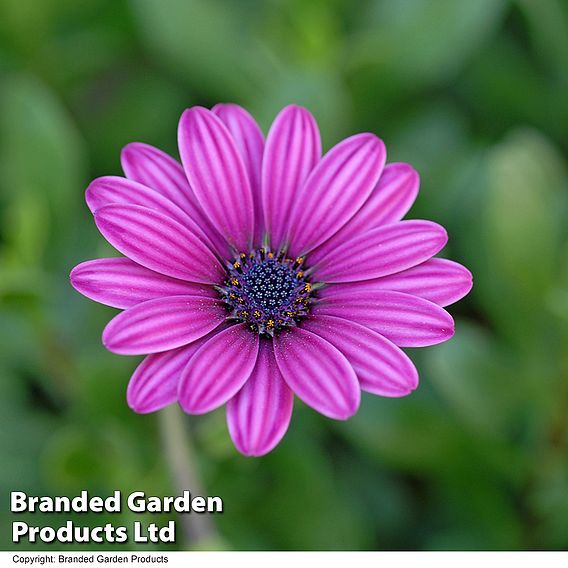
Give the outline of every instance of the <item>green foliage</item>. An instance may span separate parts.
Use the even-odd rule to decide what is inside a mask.
[[[164,416],[136,416],[125,406],[126,382],[138,361],[105,352],[99,333],[114,311],[80,298],[68,284],[67,273],[77,262],[109,253],[83,202],[83,191],[93,176],[119,174],[120,147],[136,139],[176,153],[176,120],[185,106],[235,100],[255,114],[265,130],[282,105],[293,102],[307,105],[319,120],[326,148],[347,134],[370,129],[385,139],[391,161],[410,161],[421,174],[421,194],[410,216],[432,218],[449,228],[447,254],[473,269],[475,287],[470,297],[450,309],[456,317],[456,337],[444,345],[411,352],[421,372],[421,387],[412,397],[396,400],[364,396],[360,413],[347,423],[333,423],[297,403],[289,434],[277,450],[262,459],[244,459],[230,445],[223,412],[185,419],[177,459],[201,472],[207,493],[225,498],[225,514],[214,518],[221,537],[197,545],[203,548],[270,549],[555,549],[568,548],[568,230],[568,104],[568,7],[562,0],[366,0],[355,3],[344,0],[242,0],[115,0],[26,2],[0,1],[0,386],[1,526],[8,526],[5,494],[15,488],[34,494],[74,494],[83,489],[105,495],[116,489],[169,495],[178,491],[170,472],[172,457],[163,441]],[[106,520],[88,515],[75,520],[98,525]],[[1,530],[0,548],[10,546],[7,530]],[[133,521],[127,512],[115,523]],[[180,537],[177,547],[194,546]]]
[[[501,0],[479,0],[475,2],[456,2],[452,0],[434,0],[427,2],[420,0],[379,0],[372,3],[370,17],[356,33],[353,52],[353,64],[375,65],[392,78],[411,88],[416,88],[443,83],[462,67],[467,60],[496,30],[502,18],[506,2]]]

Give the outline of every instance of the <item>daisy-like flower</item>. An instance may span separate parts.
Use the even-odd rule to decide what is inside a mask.
[[[210,110],[196,106],[183,112],[179,125],[178,139],[182,165],[155,147],[139,143],[127,144],[121,155],[125,177],[102,177],[92,182],[86,192],[87,203],[104,238],[126,257],[93,260],[80,264],[71,272],[72,285],[89,299],[124,310],[108,323],[103,334],[103,343],[112,353],[147,356],[132,375],[127,391],[128,405],[139,414],[156,411],[177,401],[188,414],[204,414],[226,404],[228,428],[235,445],[242,454],[258,456],[273,450],[285,433],[291,419],[294,395],[329,419],[345,420],[357,412],[362,390],[379,396],[398,397],[409,394],[419,384],[416,368],[400,347],[423,347],[446,341],[455,333],[452,317],[442,308],[467,294],[473,284],[469,271],[455,262],[434,257],[447,243],[447,232],[438,224],[422,220],[402,220],[418,193],[419,177],[410,164],[387,164],[384,142],[370,132],[347,137],[322,156],[318,124],[307,110],[297,106],[284,107],[273,123],[266,140],[252,116],[235,104],[220,104]]]

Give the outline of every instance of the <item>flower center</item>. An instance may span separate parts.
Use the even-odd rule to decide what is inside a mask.
[[[312,292],[312,286],[307,279],[302,268],[304,258],[290,259],[281,254],[277,256],[272,252],[262,248],[247,255],[243,253],[227,267],[228,277],[219,289],[223,300],[230,310],[229,319],[249,324],[251,329],[259,333],[271,335],[287,327],[295,326],[299,320],[308,313]]]

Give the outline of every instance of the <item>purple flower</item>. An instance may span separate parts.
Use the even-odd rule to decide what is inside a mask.
[[[361,390],[390,398],[407,395],[418,386],[418,372],[401,347],[423,347],[448,340],[454,334],[453,318],[442,308],[465,296],[473,286],[470,271],[452,261],[432,257],[447,243],[447,234],[439,224],[421,220],[402,220],[417,196],[419,181],[416,171],[406,163],[386,164],[385,144],[372,133],[359,134],[343,140],[322,157],[318,127],[310,112],[298,106],[285,107],[273,122],[266,141],[253,118],[237,105],[221,104],[211,110],[196,106],[183,112],[179,125],[179,149],[183,165],[154,147],[132,142],[122,151],[122,164],[126,177],[102,177],[90,183],[85,196],[101,234],[126,258],[97,259],[80,264],[71,272],[71,282],[78,291],[97,302],[125,310],[110,321],[103,333],[103,344],[112,352],[128,355],[148,354],[131,377],[126,397],[131,408],[140,413],[153,412],[177,401],[186,413],[202,415],[227,403],[228,428],[236,446],[244,455],[262,455],[274,448],[284,435],[291,418],[294,394],[322,415],[344,421],[358,410]]]

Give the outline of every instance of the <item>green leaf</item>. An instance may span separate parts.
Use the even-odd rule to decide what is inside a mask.
[[[543,521],[538,528],[535,537],[543,543],[545,548],[565,549],[568,543],[566,528],[566,519],[568,515],[568,477],[566,473],[568,469],[567,447],[565,442],[564,447],[560,446],[552,449],[557,453],[550,452],[539,464],[528,501],[534,514]]]
[[[367,19],[364,31],[355,36],[351,52],[347,54],[352,67],[375,65],[390,76],[410,85],[421,85],[442,82],[458,71],[473,53],[483,45],[485,41],[495,33],[503,15],[507,2],[503,0],[477,0],[473,2],[457,2],[453,0],[380,0],[373,4],[374,9]]]
[[[0,154],[3,173],[2,199],[14,208],[8,220],[9,232],[8,237],[23,260],[36,261],[47,240],[54,246],[62,246],[63,234],[67,234],[81,198],[85,182],[85,160],[83,142],[70,116],[55,95],[36,78],[24,74],[9,76],[3,84],[0,93],[0,130],[2,142]],[[58,254],[56,249],[51,254]]]
[[[285,106],[292,103],[302,105],[309,109],[316,119],[321,132],[324,149],[329,148],[343,136],[351,134],[348,129],[349,115],[351,111],[349,97],[341,80],[334,72],[317,68],[311,69],[304,69],[294,67],[283,71],[272,79],[266,89],[266,95],[250,106],[251,111],[267,131],[277,112]]]
[[[489,187],[480,237],[484,239],[486,258],[485,270],[479,273],[477,278],[483,298],[487,303],[492,315],[511,337],[532,337],[538,332],[541,318],[545,317],[544,305],[548,293],[559,275],[558,263],[561,252],[562,218],[566,210],[566,192],[568,184],[564,163],[552,145],[540,133],[530,130],[519,130],[510,134],[501,144],[494,148],[488,157]]]
[[[85,132],[97,169],[110,175],[121,175],[120,164],[120,152],[123,146],[133,141],[147,142],[175,155],[177,154],[176,141],[176,132],[178,120],[184,108],[191,105],[191,101],[181,87],[148,69],[124,69],[126,80],[117,83],[110,77],[105,77],[110,84],[103,100],[97,100],[91,111],[84,119]],[[99,98],[98,91],[94,89],[90,97]]]
[[[34,267],[43,262],[43,257],[49,233],[49,218],[48,205],[44,196],[30,192],[23,192],[12,202],[5,215],[5,232],[7,244],[6,259],[6,265]],[[33,286],[34,282],[29,282]]]
[[[568,84],[563,84],[547,73],[536,71],[533,53],[520,48],[518,42],[508,34],[502,34],[474,57],[467,71],[456,85],[460,99],[464,101],[470,110],[472,122],[478,132],[483,133],[484,138],[493,137],[500,138],[511,129],[523,124],[529,124],[539,128],[557,140],[562,140],[568,118],[568,107],[565,103],[568,93]]]
[[[448,100],[441,103],[427,103],[414,106],[409,119],[402,121],[388,146],[388,161],[402,161],[412,164],[420,174],[421,190],[426,199],[418,199],[411,212],[412,217],[423,217],[445,222],[451,219],[441,219],[451,200],[451,192],[455,191],[455,184],[451,174],[461,163],[463,156],[470,156],[471,150],[467,136],[465,118],[458,107]],[[448,218],[455,216],[455,210],[452,211]]]
[[[380,463],[386,463],[393,467],[412,472],[426,472],[439,473],[448,467],[447,456],[457,456],[464,442],[464,433],[455,427],[455,422],[447,412],[424,393],[424,387],[410,396],[402,399],[391,399],[364,394],[361,406],[357,415],[344,424],[338,432],[348,437],[352,444],[366,452]]]
[[[568,6],[561,0],[541,0],[537,3],[530,0],[515,0],[524,13],[527,20],[534,44],[537,48],[534,54],[543,58],[549,69],[555,73],[557,77],[564,86],[568,86],[566,72],[568,65]]]
[[[240,8],[239,4],[205,0],[132,0],[132,5],[142,36],[150,52],[159,58],[180,77],[193,86],[222,100],[228,97],[254,97],[263,82],[262,78],[271,76],[272,63],[268,56],[254,40],[253,34],[247,32],[252,20],[251,15]]]
[[[451,409],[456,419],[477,436],[499,438],[505,442],[519,406],[525,402],[519,392],[519,379],[505,354],[495,345],[494,340],[481,327],[458,320],[456,327],[457,331],[452,340],[427,350],[425,354],[429,380]]]

